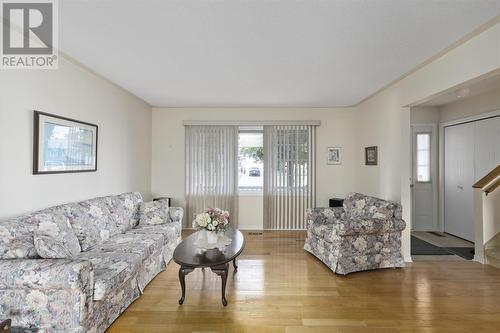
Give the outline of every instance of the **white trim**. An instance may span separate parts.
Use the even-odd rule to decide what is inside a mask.
[[[257,196],[263,197],[263,187],[262,187],[257,190],[251,191],[253,190],[245,190],[239,189],[238,192],[238,196],[241,197],[259,197]]]
[[[482,120],[488,118],[500,116],[500,110],[495,110],[493,111],[487,112],[476,115],[458,119],[440,123],[440,127],[447,127],[464,123],[477,121]]]
[[[485,263],[484,246],[484,222],[483,207],[484,195],[482,189],[474,188],[474,219],[475,227],[474,244],[475,252],[473,260],[479,262],[483,264]]]
[[[446,127],[458,125],[466,123],[478,121],[483,120],[489,118],[496,117],[500,116],[500,110],[495,110],[476,115],[454,120],[443,122],[439,124],[439,217],[438,226],[440,231],[444,233],[444,221],[445,217],[444,204],[444,199],[445,195],[444,186],[445,169],[444,162],[444,143],[444,130]]]
[[[321,126],[321,120],[273,120],[265,121],[261,120],[249,121],[235,121],[213,120],[209,120],[205,121],[201,120],[187,120],[183,121],[183,126],[247,126],[286,125],[292,125],[315,126]]]

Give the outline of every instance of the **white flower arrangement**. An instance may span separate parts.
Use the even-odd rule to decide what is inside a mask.
[[[229,211],[224,211],[218,208],[208,208],[204,213],[198,214],[192,224],[193,228],[198,229],[205,229],[209,231],[219,232],[226,230],[229,224]]]

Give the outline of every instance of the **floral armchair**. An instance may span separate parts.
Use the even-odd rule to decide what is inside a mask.
[[[401,232],[407,226],[402,219],[402,208],[400,204],[357,193],[353,193],[348,195],[344,201],[344,206],[336,208],[320,208],[308,209],[306,213],[307,231],[307,236],[304,249],[314,255],[329,267],[333,272],[344,275],[354,272],[382,268],[404,267],[404,261],[401,252]]]

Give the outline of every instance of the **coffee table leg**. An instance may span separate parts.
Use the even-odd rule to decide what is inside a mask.
[[[235,271],[237,271],[238,267],[236,264],[236,259],[234,259],[233,262],[233,266]]]
[[[180,267],[179,270],[179,280],[181,285],[182,295],[180,299],[179,300],[179,304],[182,305],[185,299],[185,276],[194,270],[191,268],[184,267]]]
[[[223,306],[227,306],[227,301],[225,296],[226,282],[227,282],[228,268],[229,265],[226,263],[225,265],[221,266],[213,267],[211,268],[214,273],[220,276],[221,276],[222,282],[222,302]]]

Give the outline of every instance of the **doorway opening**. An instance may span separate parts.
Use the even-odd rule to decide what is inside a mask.
[[[410,108],[412,141],[411,145],[412,157],[411,191],[412,209],[411,238],[411,252],[413,260],[470,260],[474,258],[475,236],[474,197],[472,185],[500,163],[500,75],[469,84],[456,91],[449,91]]]

